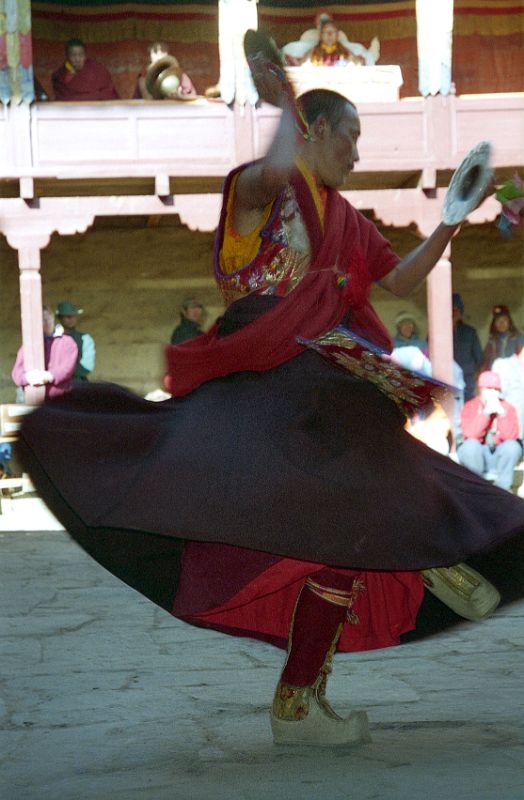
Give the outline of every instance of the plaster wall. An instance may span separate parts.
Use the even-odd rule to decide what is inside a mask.
[[[162,345],[167,342],[178,319],[180,305],[185,297],[196,296],[207,308],[206,324],[210,325],[222,309],[221,299],[211,276],[213,234],[193,233],[176,221],[165,218],[148,220],[100,220],[85,234],[53,238],[47,249],[42,252],[42,277],[44,302],[54,307],[61,300],[70,299],[85,310],[79,328],[92,334],[97,344],[97,366],[92,379],[117,382],[143,395],[162,385],[163,367]],[[517,326],[524,330],[524,237],[521,229],[509,240],[502,239],[495,225],[465,226],[452,243],[453,287],[462,294],[466,305],[465,320],[477,328],[483,345],[486,340],[493,303],[505,303],[510,306]],[[3,301],[0,322],[0,402],[14,402],[15,393],[10,374],[21,339],[17,253],[0,237],[0,281]],[[394,331],[394,318],[400,310],[415,312],[422,331],[426,334],[426,293],[423,287],[406,300],[397,299],[379,288],[373,289],[373,301],[389,329]],[[413,229],[382,229],[400,255],[406,253],[420,241]]]

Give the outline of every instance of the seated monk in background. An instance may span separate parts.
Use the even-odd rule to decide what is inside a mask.
[[[66,63],[53,73],[52,78],[53,89],[56,101],[85,101],[118,99],[119,97],[113,85],[110,73],[102,64],[92,59],[87,58],[85,44],[78,38],[68,40],[65,47],[66,55]]]
[[[366,64],[365,59],[361,56],[352,54],[339,40],[339,29],[333,21],[328,19],[321,22],[320,27],[320,41],[311,51],[307,56],[313,65],[322,66],[333,66],[337,64],[341,61],[349,63]]]
[[[316,66],[330,66],[354,63],[369,66],[376,64],[380,55],[380,44],[378,38],[374,37],[368,48],[359,43],[349,41],[345,33],[339,29],[332,16],[324,12],[316,16],[315,23],[316,27],[305,31],[301,36],[299,41],[289,43],[284,46],[282,53],[285,63],[290,66],[299,66],[303,64],[312,64]]]
[[[189,76],[185,73],[181,71],[180,84],[177,91],[166,96],[166,99],[189,99],[198,97],[197,92]],[[170,55],[168,47],[164,42],[154,42],[148,49],[149,60],[148,69],[154,64],[163,58]],[[139,75],[135,89],[133,99],[156,99],[149,90],[146,84],[146,72]]]

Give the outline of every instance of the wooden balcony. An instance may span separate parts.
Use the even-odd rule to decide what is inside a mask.
[[[0,112],[0,231],[19,256],[23,343],[29,368],[42,368],[42,288],[40,272],[41,252],[48,244],[52,233],[71,234],[89,229],[96,216],[176,214],[192,230],[211,231],[216,227],[220,205],[220,189],[223,178],[234,166],[264,155],[278,123],[279,111],[271,106],[231,109],[221,103],[199,100],[191,103],[134,101],[87,103],[46,103],[3,107]],[[454,97],[415,98],[359,105],[362,127],[359,162],[343,192],[357,208],[371,210],[388,225],[405,226],[414,222],[426,237],[439,222],[444,194],[452,172],[475,143],[485,139],[493,142],[493,166],[499,181],[510,177],[524,162],[524,93]],[[451,270],[447,252],[428,278],[429,329],[435,374],[450,382],[452,358],[451,315]],[[468,218],[473,222],[493,221],[501,207],[492,197]],[[35,389],[28,402],[42,399]]]
[[[3,188],[0,196],[26,194],[15,189],[13,181],[38,180],[39,192],[56,194],[61,190],[51,183],[58,180],[67,195],[71,193],[70,181],[86,181],[85,188],[89,193],[107,195],[108,190],[128,194],[130,190],[151,193],[147,178],[161,182],[173,178],[173,190],[182,193],[218,191],[219,180],[236,164],[263,155],[277,126],[279,111],[270,106],[232,110],[222,103],[199,100],[192,103],[129,101],[88,103],[37,103],[31,106],[4,107],[0,119],[0,166]],[[386,103],[360,104],[362,134],[360,148],[361,159],[351,180],[352,189],[375,187],[396,188],[445,184],[449,175],[439,177],[438,173],[449,173],[479,140],[488,139],[493,143],[493,164],[496,169],[504,170],[524,164],[524,94],[498,94],[455,97],[415,98]],[[127,179],[128,189],[118,180],[108,186],[112,179]],[[75,192],[83,188],[75,183]]]

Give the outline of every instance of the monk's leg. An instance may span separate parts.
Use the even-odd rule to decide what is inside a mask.
[[[338,640],[354,597],[354,579],[347,575],[324,569],[306,579],[296,604],[290,628],[287,660],[275,692],[271,713],[273,735],[275,743],[326,746],[370,741],[366,712],[354,711],[345,719],[338,716],[329,705],[325,697],[325,686]]]

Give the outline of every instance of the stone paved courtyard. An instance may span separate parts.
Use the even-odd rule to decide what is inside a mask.
[[[271,742],[267,708],[284,654],[270,646],[191,628],[158,609],[96,565],[61,530],[51,531],[0,531],[1,653],[1,758],[0,797],[10,800],[301,800],[409,800],[423,798],[470,800],[522,800],[524,796],[524,700],[522,684],[524,645],[524,602],[506,608],[485,623],[464,625],[434,639],[385,651],[338,656],[329,694],[336,709],[367,708],[374,742],[357,748],[309,751],[275,747]]]

